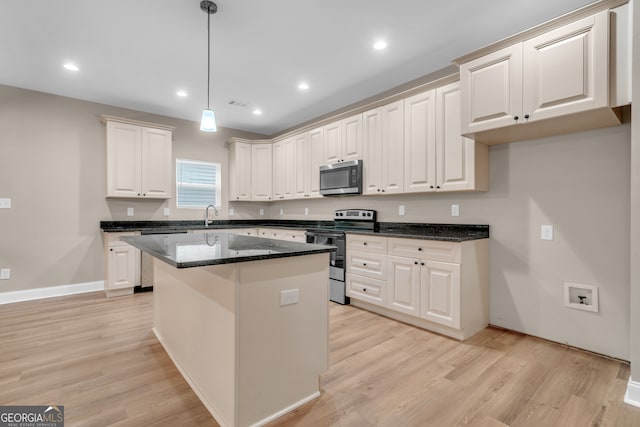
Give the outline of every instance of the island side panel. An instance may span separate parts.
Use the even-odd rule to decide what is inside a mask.
[[[329,253],[274,259],[239,264],[238,369],[238,421],[241,426],[264,422],[287,412],[319,395],[319,375],[328,369],[328,325]],[[299,303],[284,306],[280,305],[281,290],[298,289]]]
[[[155,284],[154,289],[154,332],[182,374],[203,403],[221,425],[236,426],[235,408],[235,352],[237,264],[229,264],[205,267],[177,269],[163,262],[154,259]]]

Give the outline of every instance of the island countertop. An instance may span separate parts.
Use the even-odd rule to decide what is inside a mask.
[[[184,268],[252,261],[267,259],[300,256],[319,253],[333,252],[337,248],[330,246],[326,246],[256,237],[220,232],[209,232],[207,233],[181,234],[164,234],[121,237],[121,240],[177,268]]]

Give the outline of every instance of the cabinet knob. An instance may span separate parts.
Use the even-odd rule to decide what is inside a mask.
[[[113,248],[110,248],[110,251],[113,251]]]
[[[514,120],[517,121],[519,120],[519,116],[514,116]]]
[[[422,251],[422,248],[420,247],[419,246],[418,251]]]
[[[436,189],[440,189],[441,187],[440,186],[436,186]]]
[[[382,188],[382,192],[385,192],[384,188],[383,190]]]
[[[143,193],[143,196],[146,196],[146,193]]]
[[[366,292],[368,290],[365,288],[363,288],[363,292]]]
[[[138,193],[136,194],[139,196],[142,194]]]
[[[363,245],[366,246],[367,244],[367,242],[363,242]]]
[[[363,266],[366,266],[368,264],[364,263],[363,262]]]
[[[418,265],[418,262],[416,261],[413,262],[415,263],[413,264]]]
[[[434,189],[434,186],[432,185],[429,187],[432,189]]]
[[[423,262],[419,263],[423,266],[426,264]]]
[[[528,115],[530,114],[525,114],[524,117],[524,119],[528,120],[530,116]]]
[[[377,189],[378,192],[382,191],[380,190],[382,189]]]

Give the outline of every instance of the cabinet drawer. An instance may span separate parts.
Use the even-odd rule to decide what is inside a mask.
[[[347,273],[346,278],[346,286],[347,296],[373,304],[382,306],[386,306],[386,282],[361,276],[351,274]]]
[[[384,254],[387,254],[387,238],[383,237],[367,235],[347,234],[347,253],[351,250]]]
[[[385,281],[387,278],[387,268],[386,255],[382,254],[362,252],[358,251],[347,252],[347,270],[349,273]]]
[[[134,236],[140,234],[137,232],[105,232],[105,239],[108,245],[111,246],[124,245],[128,245],[126,242],[120,241],[120,237],[130,236]]]
[[[389,238],[388,246],[389,254],[390,255],[438,261],[457,263],[461,263],[461,247],[460,243],[417,239],[407,239]]]

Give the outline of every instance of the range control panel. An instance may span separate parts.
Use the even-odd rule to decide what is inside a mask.
[[[339,221],[359,221],[376,222],[376,210],[356,209],[345,209],[343,210],[336,210],[334,214],[334,220]]]

